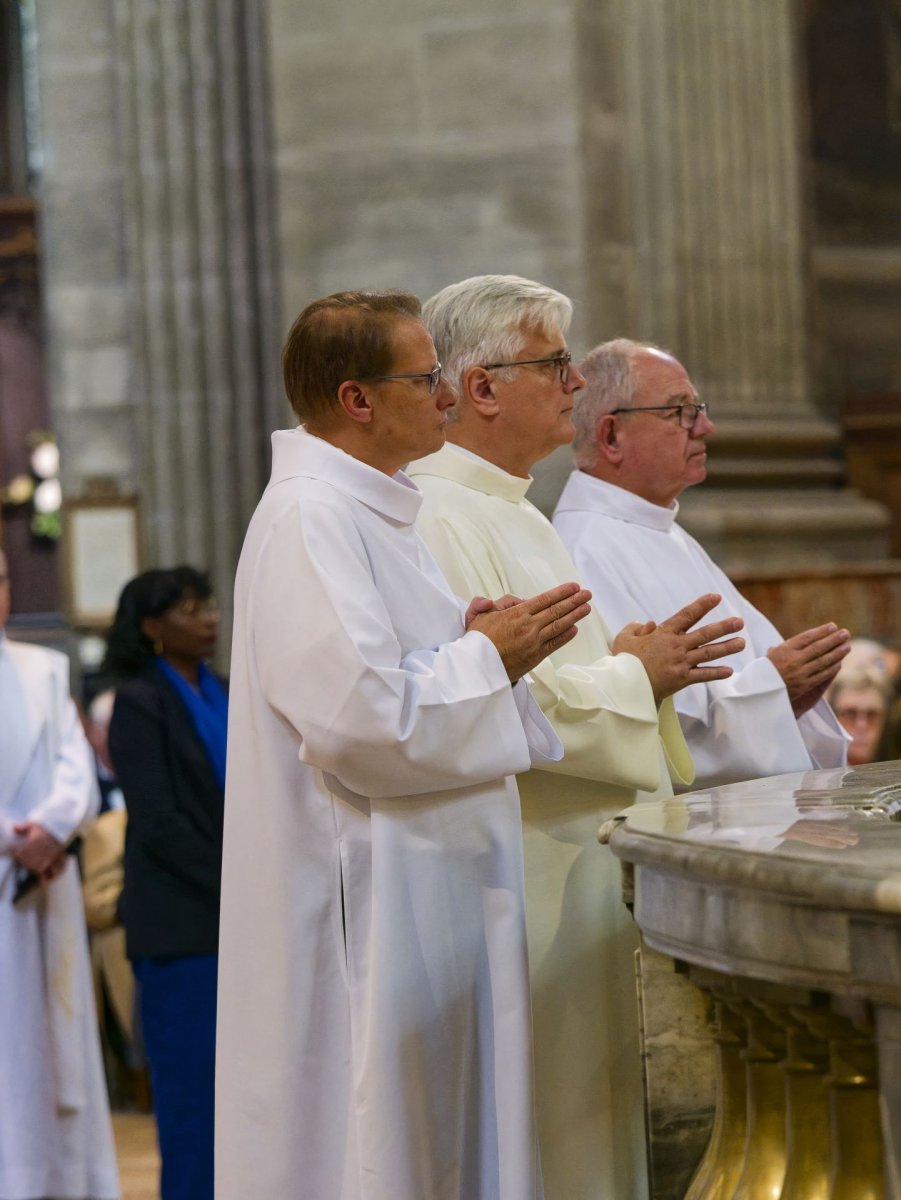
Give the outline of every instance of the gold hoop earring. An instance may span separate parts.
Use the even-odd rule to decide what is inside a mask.
[[[153,647],[155,655],[162,656],[164,651],[164,646],[162,640],[158,638],[154,640]]]

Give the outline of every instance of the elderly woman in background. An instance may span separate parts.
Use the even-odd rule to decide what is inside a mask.
[[[122,912],[128,954],[140,986],[140,1016],[151,1077],[162,1165],[161,1200],[213,1200],[213,1109],[218,933],[227,714],[227,695],[223,683],[204,664],[217,645],[218,613],[207,576],[189,566],[144,572],[124,586],[110,633],[102,674],[116,689],[116,701],[109,732],[109,750],[128,810]]]
[[[881,760],[884,756],[883,743],[890,703],[890,688],[884,675],[868,666],[856,666],[849,669],[843,667],[829,690],[827,698],[839,721],[853,739],[848,748],[848,766],[857,766]]]

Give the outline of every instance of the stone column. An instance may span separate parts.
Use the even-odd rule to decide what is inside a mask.
[[[264,484],[270,431],[285,420],[278,410],[278,326],[274,240],[274,199],[270,170],[264,33],[259,7],[236,0],[179,0],[167,3],[117,0],[112,6],[123,165],[134,375],[146,441],[144,459],[149,497],[151,557],[159,562],[189,561],[210,566],[218,593],[229,597],[243,528]]]
[[[274,178],[272,173],[266,7],[237,0],[77,0],[62,6],[38,2],[42,124],[45,272],[54,418],[62,440],[64,477],[68,495],[77,496],[94,476],[105,476],[142,499],[147,565],[188,561],[211,570],[215,589],[228,610],[243,529],[268,475],[269,432],[288,420],[277,369],[280,343]]]
[[[712,444],[709,484],[687,498],[685,517],[712,550],[732,565],[752,566],[762,548],[772,564],[782,541],[785,565],[797,565],[800,546],[813,561],[881,556],[885,515],[879,508],[835,488],[843,476],[835,429],[817,412],[807,359],[809,325],[803,173],[803,116],[795,0],[631,0],[621,5],[626,189],[631,217],[634,260],[630,333],[670,348],[686,364],[702,396],[709,401],[719,432]],[[762,505],[760,488],[770,489]]]
[[[807,418],[812,415],[805,358],[806,320],[799,100],[792,0],[637,0],[624,10],[628,142],[635,152],[631,179],[638,273],[637,300],[641,329],[656,341],[675,348],[693,370],[721,416]]]

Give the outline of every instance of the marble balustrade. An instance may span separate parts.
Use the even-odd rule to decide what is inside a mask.
[[[642,934],[642,955],[673,964],[706,1009],[715,1070],[715,1104],[709,1141],[689,1180],[672,1169],[673,1143],[653,1136],[674,1104],[673,1089],[658,1089],[661,1038],[647,1040],[645,1049],[654,1200],[901,1200],[901,762],[849,770],[811,772],[723,787],[634,808],[605,835],[624,865],[624,887]],[[681,1000],[650,1018],[660,966],[642,980],[645,1029],[670,1027],[672,1041],[686,1025]],[[703,1115],[703,1107],[687,1085],[680,1104]]]

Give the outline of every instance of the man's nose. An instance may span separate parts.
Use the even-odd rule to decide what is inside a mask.
[[[565,387],[568,392],[572,392],[580,389],[586,387],[586,379],[575,364],[570,364],[568,374],[567,381]]]
[[[441,411],[456,405],[457,401],[457,393],[455,389],[447,378],[442,376],[436,393],[438,406]]]
[[[707,412],[700,412],[697,417],[691,431],[691,436],[695,438],[705,437],[711,435],[715,430],[715,426]]]

